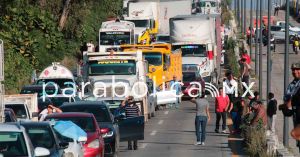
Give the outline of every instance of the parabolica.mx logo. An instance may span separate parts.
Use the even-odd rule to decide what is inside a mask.
[[[237,98],[238,96],[239,87],[244,87],[244,93],[239,96],[243,97],[247,96],[248,92],[253,98],[254,95],[251,89],[255,83],[253,82],[248,85],[244,82],[239,85],[229,85],[225,82],[221,85],[224,93],[219,93],[218,87],[211,83],[205,82],[204,85],[197,81],[191,82],[186,85],[186,87],[182,82],[175,81],[167,82],[169,83],[163,82],[161,86],[156,86],[155,83],[150,85],[144,81],[140,80],[135,81],[131,83],[128,81],[120,81],[116,82],[115,77],[116,76],[112,76],[111,82],[93,81],[93,83],[89,82],[81,82],[78,86],[73,82],[66,82],[63,84],[67,87],[62,89],[54,82],[43,83],[43,91],[42,95],[44,102],[47,97],[54,97],[59,94],[65,97],[73,97],[78,96],[82,98],[92,95],[95,97],[125,97],[131,95],[137,98],[141,98],[146,96],[150,94],[155,94],[165,92],[171,93],[175,97],[182,97],[183,95],[187,95],[190,97],[196,97],[201,96],[202,93],[209,93],[213,97],[217,97],[221,94],[225,95],[227,93],[234,93]],[[51,93],[47,90],[50,86],[54,87],[55,91],[51,91]],[[181,90],[184,85],[186,89]],[[89,94],[85,95],[87,90]]]

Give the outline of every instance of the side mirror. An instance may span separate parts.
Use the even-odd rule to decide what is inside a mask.
[[[39,113],[37,112],[33,112],[32,115],[32,117],[38,117],[39,115]]]
[[[60,149],[64,149],[68,148],[69,144],[68,142],[61,142],[60,144],[59,142],[59,147]]]
[[[83,142],[84,144],[87,140],[87,137],[82,136],[78,138],[78,142]]]
[[[50,151],[48,149],[41,147],[36,147],[34,151],[34,155],[37,157],[45,156],[49,156],[50,155]]]

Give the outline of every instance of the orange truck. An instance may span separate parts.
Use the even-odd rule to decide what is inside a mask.
[[[266,26],[268,26],[268,16],[263,16],[262,19],[263,24]],[[271,21],[271,25],[275,25],[275,21],[276,23],[275,18],[274,16],[271,16],[270,23]],[[253,22],[253,27],[256,28],[256,19],[254,19]],[[260,19],[258,19],[258,24],[257,22],[259,28],[260,26]]]

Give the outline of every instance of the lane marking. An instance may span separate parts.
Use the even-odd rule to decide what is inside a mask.
[[[159,125],[163,124],[164,120],[160,120],[158,123]]]
[[[169,112],[170,111],[165,111],[164,113],[166,116]]]
[[[147,148],[145,147],[149,144],[146,143],[142,143],[140,147],[142,149]]]
[[[157,131],[155,130],[151,132],[150,135],[152,136],[156,135]]]

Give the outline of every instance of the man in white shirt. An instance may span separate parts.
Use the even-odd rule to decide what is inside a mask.
[[[47,115],[54,113],[62,113],[62,110],[57,107],[53,106],[53,104],[49,104],[46,109],[45,109],[39,114],[40,120],[38,121],[44,121],[44,119],[45,119]]]
[[[223,85],[225,92],[225,94],[228,95],[229,98],[232,103],[233,101],[233,100],[236,94],[237,94],[238,88],[238,84],[236,80],[234,80],[234,78],[231,72],[228,72],[225,74],[226,78],[223,83],[224,87]],[[221,94],[223,93],[218,93]]]
[[[95,47],[93,43],[93,39],[92,41],[91,39],[89,43],[87,43],[87,47],[89,52],[94,52],[95,51]]]

